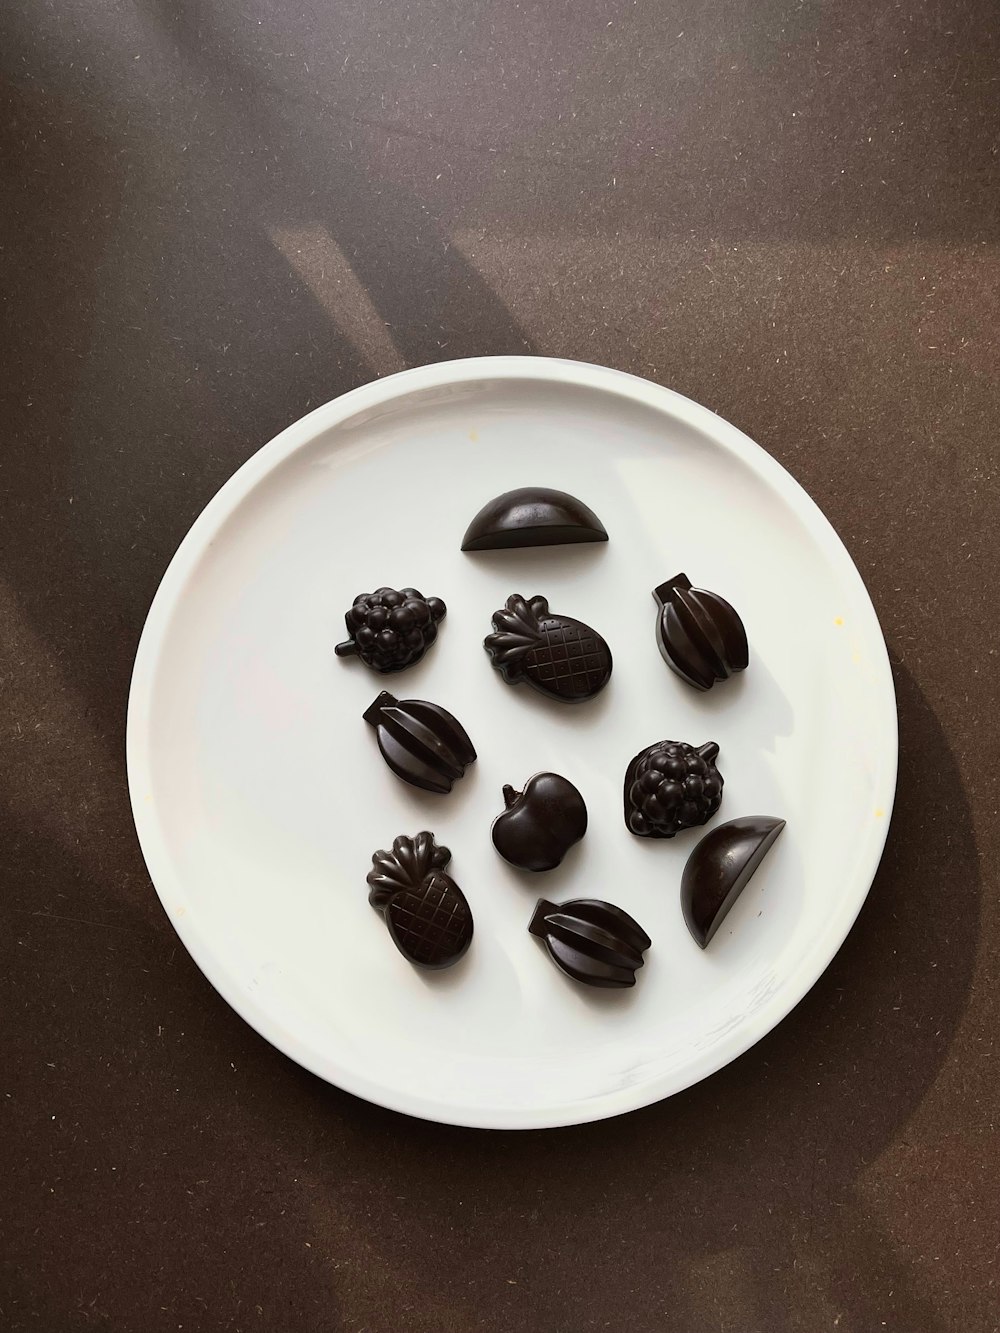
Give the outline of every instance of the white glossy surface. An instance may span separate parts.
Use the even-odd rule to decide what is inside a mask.
[[[601,368],[536,358],[496,358],[426,367],[366,386],[315,411],[259,451],[212,500],[180,548],[153,603],[138,654],[129,706],[128,763],[134,813],[144,853],[163,905],[185,944],[222,995],[269,1040],[308,1068],[356,1094],[415,1115],[483,1127],[547,1126],[606,1117],[666,1096],[714,1071],[761,1037],[800,999],[838,949],[866,895],[885,840],[895,781],[897,724],[886,650],[865,588],[835,533],[805,494],[765,452],[707,410],[652,384]],[[782,815],[788,826],[705,954],[688,937],[678,903],[681,868],[699,833],[664,842],[637,840],[625,830],[621,810],[624,767],[638,749],[663,738],[719,741],[726,794],[716,823],[746,813]],[[475,912],[476,938],[465,960],[447,973],[423,975],[401,959],[366,896],[371,851],[426,826],[453,850],[451,869]],[[616,662],[610,686],[592,703],[570,708],[504,683],[481,648],[491,613],[511,591],[547,594],[553,609],[590,622],[609,640]],[[634,992],[596,993],[566,980],[525,928],[539,895],[605,897],[631,912],[654,939]],[[749,629],[751,670],[703,696],[666,669],[655,647],[653,587],[679,570],[734,602]],[[481,756],[449,797],[420,793],[390,775],[360,714],[381,688],[442,703],[463,721]],[[588,800],[590,831],[556,872],[530,877],[504,864],[490,845],[490,823],[502,807],[501,787],[547,768],[567,775]],[[469,518],[495,493],[530,483],[571,490],[595,509],[611,534],[609,544],[463,555],[458,548]],[[437,643],[418,667],[384,679],[332,653],[354,594],[383,584],[415,586],[449,605]]]

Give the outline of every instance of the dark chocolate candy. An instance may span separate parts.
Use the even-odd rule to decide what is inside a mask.
[[[722,800],[723,779],[714,762],[719,752],[718,744],[709,741],[697,748],[683,742],[664,740],[648,747],[637,755],[628,766],[624,786],[624,811],[626,826],[639,837],[668,838],[685,829],[703,824],[716,813]]]
[[[447,614],[444,602],[434,597],[427,599],[414,588],[395,589],[383,587],[370,594],[359,594],[344,617],[350,639],[335,646],[336,656],[343,657],[357,655],[367,666],[382,674],[401,670],[416,663],[436,639],[438,622]]]
[[[687,860],[681,880],[681,904],[685,921],[692,936],[702,949],[706,947],[785,825],[784,820],[763,816],[750,816],[732,820],[714,829],[699,842]]]
[[[468,527],[462,543],[462,550],[467,551],[607,541],[608,535],[603,525],[592,510],[575,497],[564,492],[547,488],[531,487],[509,491],[488,502],[477,514]]]
[[[709,690],[715,683],[746,669],[749,661],[747,636],[741,619],[731,604],[716,593],[694,588],[686,575],[681,573],[654,589],[653,596],[660,608],[656,629],[657,644],[665,661],[685,681],[699,690]]]
[[[565,778],[555,773],[543,772],[530,777],[521,793],[509,785],[503,787],[506,810],[495,819],[492,828],[492,840],[499,854],[512,864],[522,869],[539,872],[555,868],[563,859],[569,848],[585,836],[588,820],[585,802],[577,788]]]
[[[496,668],[508,683],[526,682],[541,692],[565,702],[577,702],[591,699],[608,683],[612,669],[612,657],[608,645],[598,633],[582,622],[551,613],[546,598],[537,595],[529,600],[517,593],[507,599],[505,609],[495,612],[492,618],[495,632],[485,639],[484,646]]]
[[[400,701],[384,690],[362,715],[376,730],[379,748],[389,768],[404,781],[428,791],[450,792],[454,782],[463,776],[467,765],[476,760],[476,752],[465,730],[453,715],[442,707],[426,701],[412,699]]]
[[[468,949],[473,936],[473,921],[470,908],[460,888],[443,870],[452,857],[449,849],[436,844],[432,833],[424,831],[413,837],[396,837],[391,851],[377,851],[372,858],[373,869],[367,875],[370,903],[384,913],[390,936],[398,949],[411,963],[429,969],[441,969],[455,964]]]
[[[598,900],[579,899],[558,905],[540,898],[528,928],[530,933],[543,940],[553,961],[563,971],[576,980],[596,987],[625,988],[635,985],[635,971],[644,964],[643,954],[651,945],[650,938],[630,915],[612,904]]]

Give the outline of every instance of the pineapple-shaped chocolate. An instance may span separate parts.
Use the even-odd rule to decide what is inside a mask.
[[[612,656],[607,643],[597,632],[583,622],[550,612],[547,600],[539,595],[527,600],[518,593],[507,598],[505,608],[494,613],[492,620],[495,632],[485,637],[484,646],[496,668],[508,683],[526,682],[539,691],[564,702],[577,702],[592,698],[608,683],[612,668]]]
[[[449,848],[436,845],[432,832],[423,831],[414,837],[400,836],[395,839],[391,851],[381,850],[372,855],[372,869],[367,876],[370,903],[383,912],[390,935],[397,948],[412,964],[430,969],[446,968],[457,962],[469,948],[473,933],[473,918],[465,896],[452,878],[443,872],[452,857]]]

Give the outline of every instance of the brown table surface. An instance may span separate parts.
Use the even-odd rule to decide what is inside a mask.
[[[0,17],[3,167],[0,656],[3,919],[0,935],[0,1329],[333,1330],[342,1333],[814,1332],[976,1333],[1000,1327],[998,1093],[998,541],[998,28],[994,3],[653,0],[409,0],[5,0]],[[792,1016],[732,1067],[670,1101],[604,1124],[540,1133],[487,1133],[435,1126],[372,1107],[317,1081],[259,1039],[218,997],[174,936],[149,882],[132,828],[123,765],[124,710],[137,635],[165,564],[204,503],[251,452],[310,407],[402,365],[503,351],[554,354],[604,363],[656,379],[710,406],[763,443],[817,498],[858,562],[885,628],[898,692],[901,739],[899,794],[886,854],[866,908],[834,964]]]

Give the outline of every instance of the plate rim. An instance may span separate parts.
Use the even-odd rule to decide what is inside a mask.
[[[485,1129],[550,1129],[608,1118],[661,1101],[707,1078],[746,1052],[792,1012],[835,958],[866,900],[880,862],[891,821],[898,767],[898,723],[895,692],[885,639],[867,587],[845,544],[817,504],[781,463],[739,429],[708,408],[671,389],[629,373],[581,361],[533,356],[489,356],[442,362],[404,370],[357,387],[321,405],[289,425],[251,455],[213,495],[188,530],[164,572],[144,621],[132,671],[126,717],[126,765],[133,820],[150,879],[176,935],[216,991],[258,1034],[299,1065],[342,1090],[392,1110],[436,1122]],[[176,607],[209,541],[262,480],[317,435],[403,395],[460,383],[524,379],[602,390],[682,420],[746,462],[804,522],[839,579],[854,590],[872,676],[870,688],[884,695],[877,709],[883,730],[873,794],[885,817],[869,824],[857,874],[863,887],[841,910],[803,964],[786,975],[767,1003],[681,1071],[577,1101],[532,1110],[524,1107],[466,1107],[389,1088],[354,1071],[337,1069],[272,1017],[213,949],[198,927],[197,918],[176,908],[182,897],[155,811],[143,795],[152,788],[152,755],[147,736],[158,665]]]

